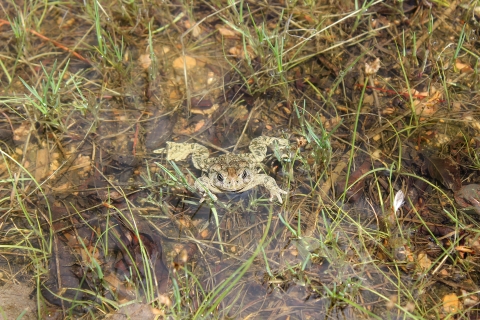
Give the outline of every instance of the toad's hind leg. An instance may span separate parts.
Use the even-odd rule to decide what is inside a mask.
[[[204,169],[205,162],[208,157],[209,159],[209,152],[207,148],[199,144],[195,143],[183,143],[167,142],[167,160],[172,160],[177,161],[186,159],[191,153],[192,157],[192,161],[196,169]]]
[[[198,169],[205,169],[206,163],[206,161],[209,157],[209,151],[206,147],[199,144],[194,143],[193,145],[192,160],[194,167]]]
[[[270,196],[269,201],[273,201],[274,197],[276,197],[280,203],[283,203],[282,199],[281,194],[288,194],[288,192],[281,189],[277,184],[274,178],[271,177],[265,174],[258,174],[250,184],[243,189],[241,190],[244,191],[248,190],[258,185],[261,185],[270,192]]]

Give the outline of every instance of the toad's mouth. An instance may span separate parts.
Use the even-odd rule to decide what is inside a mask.
[[[222,190],[229,192],[240,192],[244,189],[243,187],[237,188],[228,188],[222,187]]]
[[[224,184],[226,183],[220,183],[215,186],[224,191],[233,192],[239,192],[243,190],[245,186],[244,185],[240,186],[239,185],[229,186]]]
[[[246,186],[246,184],[241,181],[221,181],[215,180],[212,184],[217,188],[223,191],[230,192],[240,192],[244,190]]]

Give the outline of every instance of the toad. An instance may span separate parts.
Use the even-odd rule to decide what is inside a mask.
[[[218,200],[214,193],[235,192],[242,192],[253,188],[258,185],[264,186],[270,193],[270,202],[276,197],[281,204],[282,200],[281,194],[287,194],[287,192],[279,188],[275,180],[271,177],[265,174],[258,173],[261,163],[265,159],[267,152],[267,147],[276,148],[282,153],[282,157],[286,155],[289,144],[287,139],[260,136],[252,140],[249,146],[250,153],[236,154],[229,153],[212,158],[210,158],[208,149],[203,145],[196,143],[183,143],[167,142],[167,147],[165,148],[154,150],[154,153],[166,153],[167,160],[181,161],[192,155],[192,161],[195,168],[202,170],[202,176],[195,180],[194,188],[199,191],[202,196],[200,202],[203,202],[210,190],[210,195],[213,201]]]

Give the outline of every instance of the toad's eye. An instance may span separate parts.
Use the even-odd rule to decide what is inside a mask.
[[[223,182],[224,178],[222,174],[218,174],[217,177],[218,181]]]
[[[244,170],[241,177],[243,178],[241,179],[246,179],[246,178],[248,175],[247,171],[245,170]]]

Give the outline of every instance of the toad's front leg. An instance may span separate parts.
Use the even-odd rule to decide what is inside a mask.
[[[269,200],[272,201],[275,196],[281,204],[283,201],[281,195],[282,194],[288,194],[288,192],[281,189],[277,184],[274,178],[271,177],[265,174],[259,174],[254,178],[250,184],[240,191],[245,191],[250,189],[258,185],[261,185],[265,187],[270,192],[270,196]]]
[[[197,191],[202,195],[202,197],[199,202],[202,203],[210,194],[210,198],[215,202],[218,198],[215,195],[214,193],[222,193],[222,191],[214,186],[211,185],[209,180],[207,176],[202,176],[197,179],[196,180],[194,186]]]
[[[288,156],[288,152],[289,142],[287,139],[270,137],[266,136],[261,136],[253,139],[250,144],[249,148],[251,152],[251,156],[255,159],[256,162],[261,162],[266,157],[267,151],[267,146],[273,149],[277,148],[280,153],[282,158]]]

